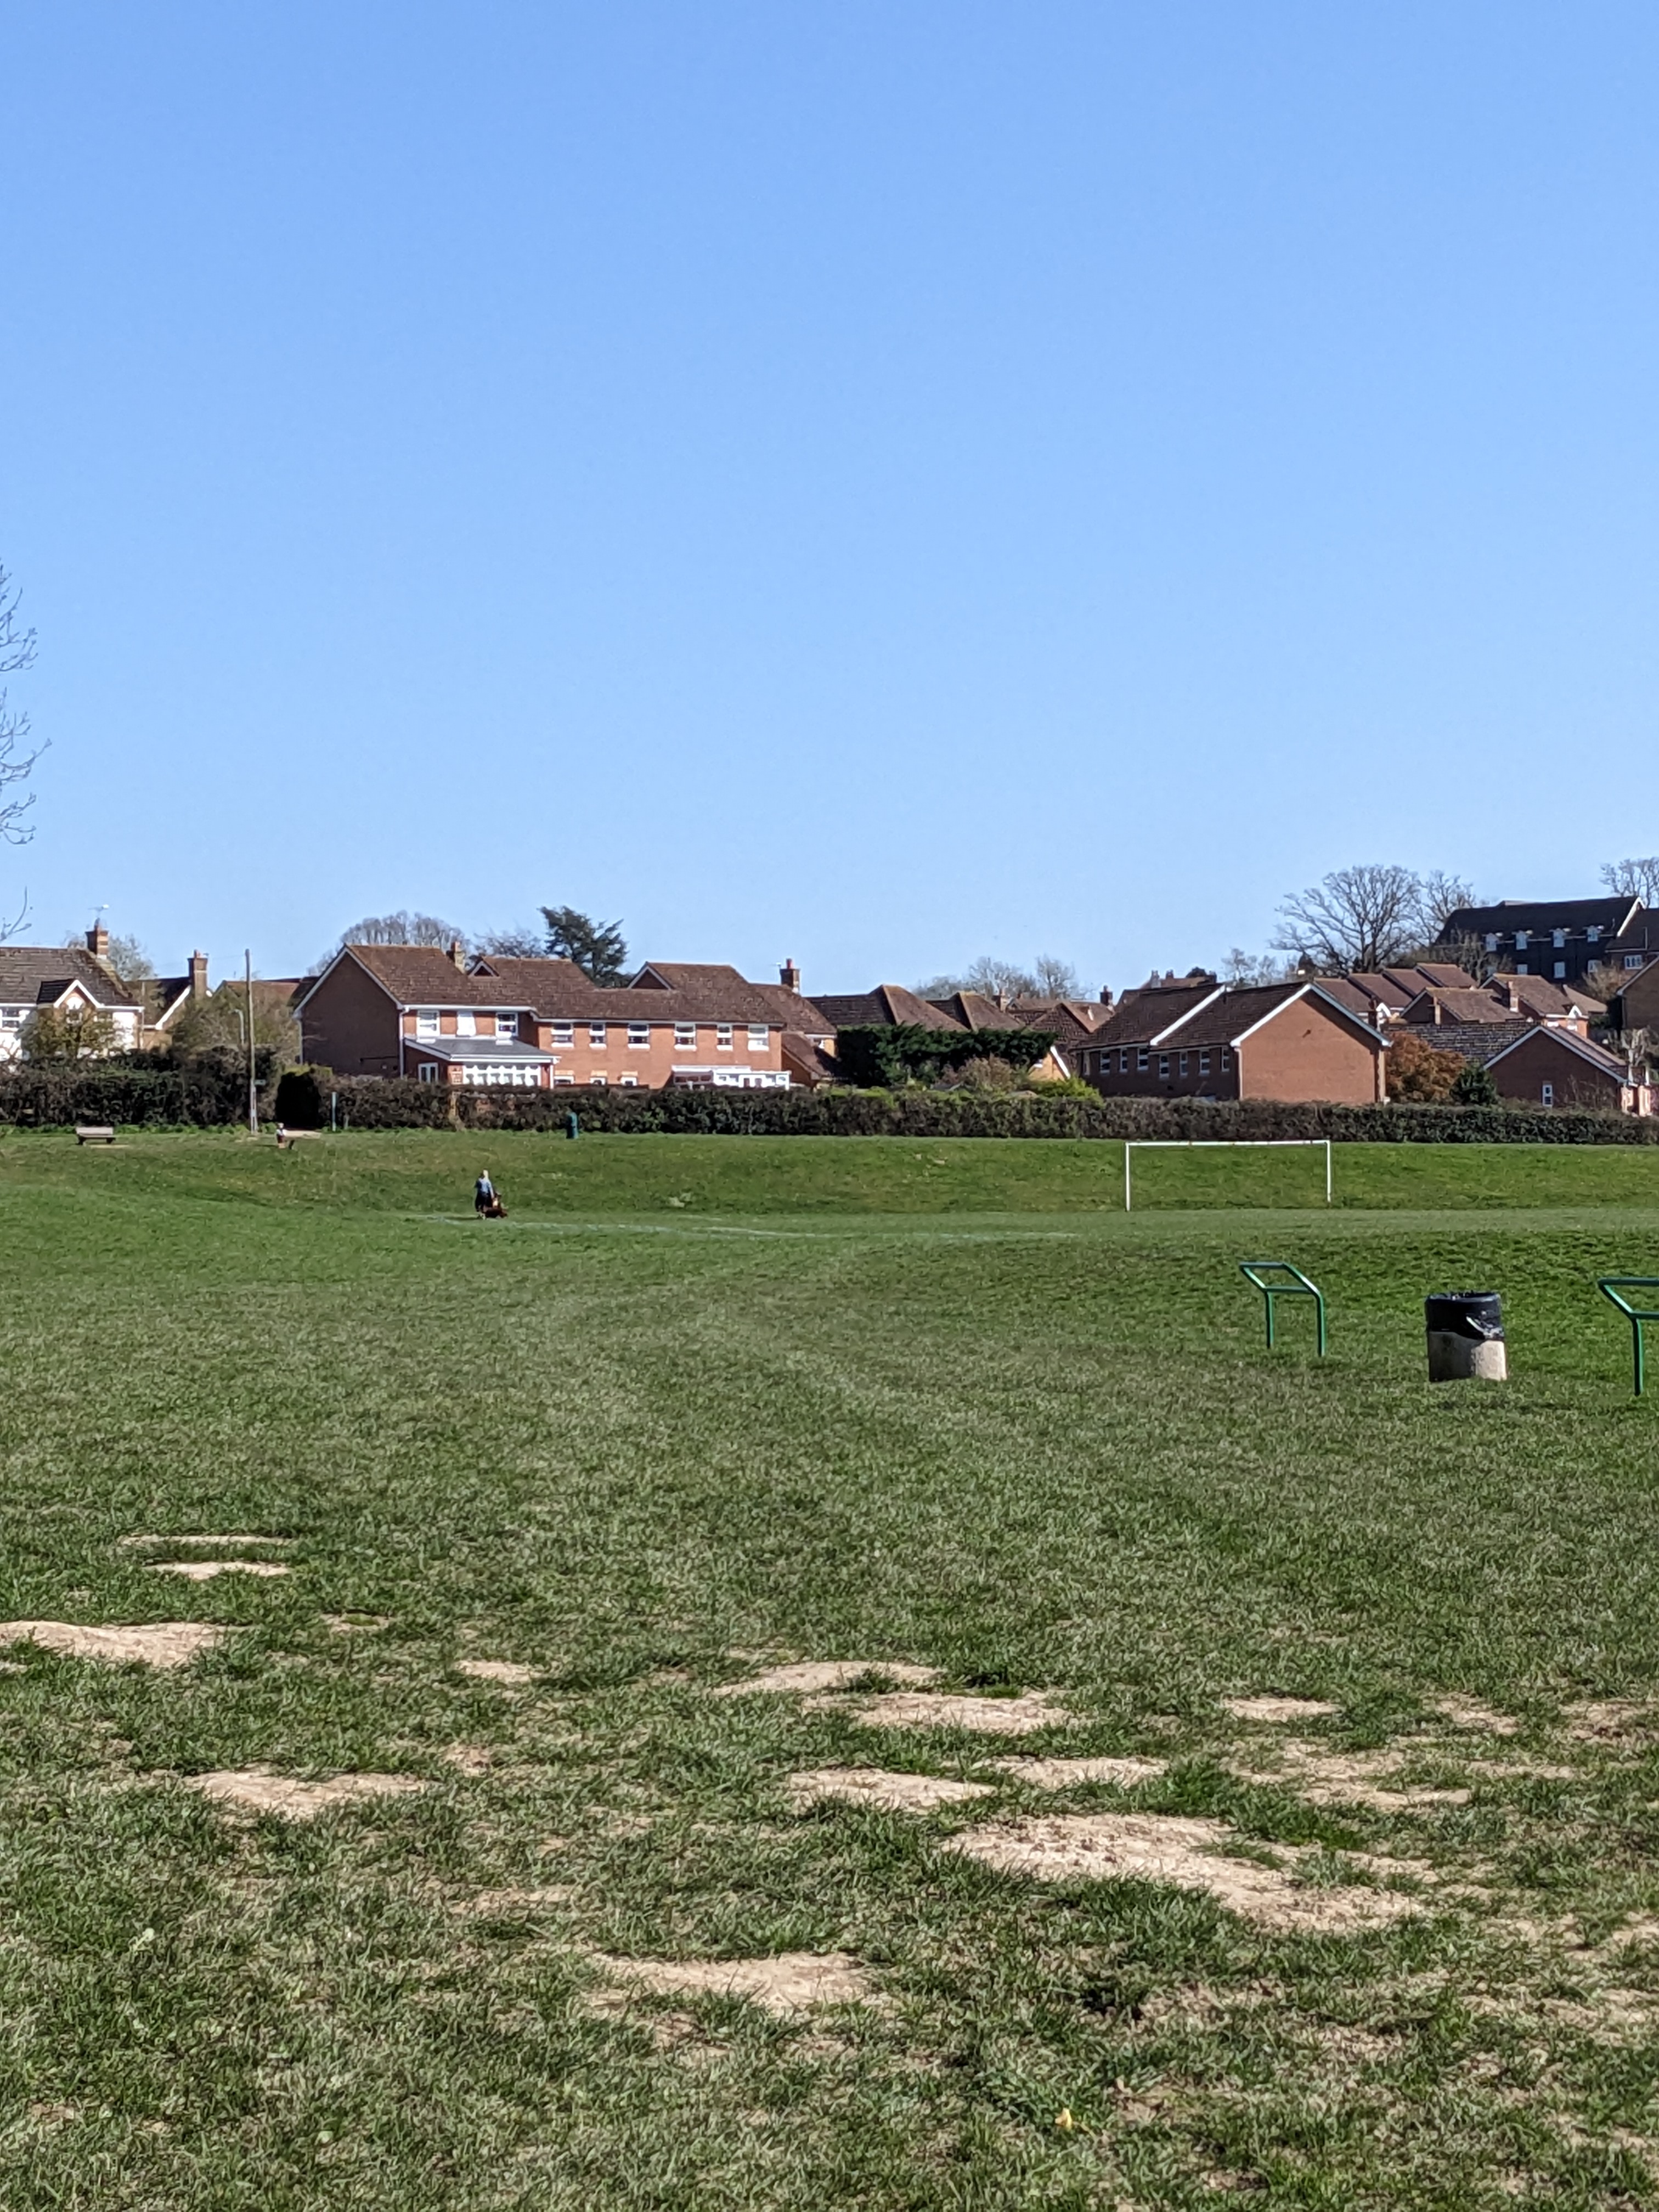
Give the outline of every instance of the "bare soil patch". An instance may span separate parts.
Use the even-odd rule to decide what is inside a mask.
[[[191,1581],[204,1582],[226,1574],[243,1574],[264,1577],[288,1577],[291,1571],[286,1564],[232,1559],[208,1561],[173,1561],[149,1563],[149,1571],[173,1574]]]
[[[227,1632],[218,1626],[201,1623],[167,1623],[98,1627],[44,1620],[0,1622],[0,1645],[27,1640],[52,1651],[111,1664],[143,1663],[160,1668],[179,1668],[222,1642]]]
[[[1232,1769],[1246,1780],[1269,1784],[1286,1784],[1310,1802],[1355,1802],[1385,1813],[1428,1805],[1468,1803],[1472,1794],[1468,1789],[1389,1785],[1383,1778],[1396,1776],[1405,1755],[1401,1750],[1386,1749],[1346,1753],[1328,1752],[1312,1745],[1291,1740],[1279,1747],[1283,1765],[1279,1771],[1238,1765]]]
[[[1611,1699],[1583,1702],[1567,1709],[1569,1735],[1579,1741],[1603,1742],[1638,1736],[1650,1731],[1655,1723],[1655,1711],[1651,1704],[1632,1700]]]
[[[1460,1694],[1449,1694],[1433,1701],[1433,1708],[1458,1728],[1504,1735],[1517,1734],[1522,1723],[1515,1717],[1503,1713],[1475,1698]]]
[[[754,1960],[672,1961],[596,1956],[593,1963],[607,1973],[655,1994],[717,1994],[744,1997],[777,2014],[790,2014],[819,2005],[870,2002],[873,1993],[866,1971],[852,1955],[840,1953],[789,1954]]]
[[[349,1773],[315,1782],[285,1777],[258,1767],[244,1770],[217,1771],[184,1778],[187,1784],[216,1802],[256,1812],[273,1812],[292,1819],[311,1819],[335,1806],[422,1791],[427,1785],[417,1778],[383,1773]]]
[[[1222,1699],[1223,1707],[1236,1717],[1255,1723],[1280,1724],[1334,1715],[1339,1708],[1330,1701],[1280,1695],[1262,1695]]]
[[[991,1785],[961,1780],[868,1768],[832,1768],[793,1773],[787,1778],[785,1789],[798,1811],[826,1798],[841,1799],[859,1805],[891,1811],[927,1813],[939,1807],[994,1794]]]
[[[527,1685],[540,1678],[540,1670],[522,1663],[501,1661],[465,1659],[456,1662],[456,1672],[469,1678],[511,1686]]]
[[[938,1669],[904,1662],[868,1660],[784,1663],[744,1680],[715,1686],[711,1694],[726,1697],[768,1692],[804,1694],[843,1690],[872,1676],[920,1686],[938,1680]]]
[[[1012,1755],[994,1759],[988,1763],[1017,1781],[1039,1790],[1059,1790],[1079,1784],[1105,1783],[1126,1789],[1159,1778],[1167,1771],[1167,1760],[1114,1756],[1044,1759],[1033,1756]]]
[[[1344,1932],[1382,1925],[1422,1909],[1412,1897],[1358,1887],[1319,1887],[1297,1886],[1291,1873],[1306,1851],[1281,1846],[1284,1864],[1272,1866],[1217,1856],[1218,1847],[1237,1839],[1233,1831],[1217,1820],[1173,1816],[1109,1814],[1036,1816],[976,1827],[949,1839],[944,1847],[1001,1871],[1042,1881],[1068,1881],[1135,1877],[1206,1893],[1236,1913],[1271,1927],[1313,1932]]]
[[[333,1634],[374,1633],[383,1631],[391,1625],[390,1617],[362,1613],[326,1613],[323,1617],[325,1625]]]
[[[441,1755],[446,1762],[462,1774],[476,1778],[489,1771],[493,1765],[494,1753],[487,1747],[461,1743],[447,1747]]]
[[[1020,1735],[1066,1723],[1072,1717],[1042,1692],[1029,1692],[1013,1699],[914,1692],[900,1692],[882,1696],[859,1706],[854,1716],[863,1726],[902,1728],[954,1728],[985,1734]]]
[[[563,1885],[542,1887],[504,1887],[480,1891],[467,1898],[457,1900],[453,1908],[458,1912],[477,1917],[536,1911],[562,1906],[574,1898],[577,1893],[573,1886]]]

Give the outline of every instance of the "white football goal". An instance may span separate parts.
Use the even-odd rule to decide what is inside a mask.
[[[1323,1149],[1325,1173],[1325,1203],[1333,1203],[1333,1178],[1331,1139],[1242,1139],[1238,1140],[1127,1140],[1124,1148],[1124,1201],[1126,1212],[1133,1210],[1133,1182],[1132,1155],[1138,1151],[1164,1149]]]

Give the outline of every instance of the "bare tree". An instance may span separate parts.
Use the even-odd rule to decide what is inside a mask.
[[[1047,1000],[1078,999],[1082,996],[1082,988],[1077,971],[1071,963],[1053,954],[1039,954],[1033,962],[1033,972],[1038,988],[1036,995]]]
[[[1659,907],[1659,854],[1604,864],[1601,871],[1601,881],[1616,895],[1640,899],[1645,906]]]
[[[528,927],[509,927],[486,932],[477,940],[476,950],[485,956],[520,958],[547,957],[547,937],[545,930]]]
[[[1369,971],[1411,961],[1437,940],[1447,918],[1458,908],[1473,902],[1468,885],[1438,871],[1425,878],[1399,864],[1355,864],[1327,875],[1319,885],[1286,899],[1280,907],[1281,930],[1273,945],[1335,972]]]
[[[450,922],[428,914],[400,910],[385,915],[363,917],[345,929],[318,964],[319,969],[327,965],[339,950],[349,944],[427,946],[447,950],[458,939],[465,944],[465,934]]]
[[[1220,969],[1220,980],[1231,984],[1250,986],[1266,986],[1285,981],[1295,972],[1294,960],[1276,957],[1272,954],[1252,954],[1235,945],[1230,951]]]
[[[1002,1001],[1020,998],[1036,998],[1042,995],[1042,986],[1037,974],[989,955],[979,957],[961,974],[940,974],[916,986],[918,996],[933,999],[949,997],[958,993],[971,993]]]
[[[31,727],[27,713],[10,707],[7,688],[0,684],[0,842],[18,846],[28,841],[33,830],[22,819],[33,803],[33,794],[9,796],[27,780],[43,747],[24,750]],[[33,665],[36,651],[36,632],[18,626],[19,592],[9,573],[0,566],[0,677],[21,672]],[[9,923],[0,922],[0,942],[20,926],[27,910],[27,893],[19,911]]]

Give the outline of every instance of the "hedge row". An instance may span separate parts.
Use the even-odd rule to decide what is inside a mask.
[[[1125,1139],[1331,1139],[1340,1142],[1659,1144],[1659,1119],[1529,1108],[1390,1104],[1372,1107],[1047,1097],[1039,1092],[674,1090],[464,1090],[404,1080],[336,1077],[325,1071],[291,1069],[264,1102],[264,1110],[297,1127],[327,1126],[332,1092],[342,1127],[562,1130],[573,1109],[586,1131],[773,1135]],[[246,1079],[229,1067],[179,1070],[105,1066],[96,1073],[69,1068],[22,1069],[0,1075],[0,1123],[63,1127],[77,1121],[200,1127],[236,1124],[246,1113]]]

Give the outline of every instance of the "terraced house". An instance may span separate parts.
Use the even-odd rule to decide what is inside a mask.
[[[1200,972],[1126,992],[1116,1012],[1080,1049],[1083,1077],[1106,1096],[1189,1097],[1217,1100],[1249,1098],[1368,1104],[1384,1098],[1387,1042],[1378,1029],[1315,982],[1289,982],[1263,987],[1225,987],[1212,974]]]

